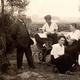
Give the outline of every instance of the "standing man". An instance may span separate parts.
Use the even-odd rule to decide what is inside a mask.
[[[25,25],[25,23],[22,24],[20,20],[18,23],[23,25],[18,27],[20,28],[19,29],[17,33],[17,65],[18,69],[22,67],[22,61],[24,52],[25,53],[28,63],[29,67],[34,68],[34,65],[32,55],[31,46],[33,43],[32,39],[31,39],[28,31]]]
[[[10,29],[10,33],[12,38],[16,44],[17,50],[17,67],[19,72],[21,72],[22,68],[23,55],[25,52],[26,59],[27,57],[28,64],[30,68],[35,68],[34,63],[32,56],[31,46],[33,43],[32,39],[31,39],[28,31],[26,26],[24,22],[20,17],[19,19],[15,20],[15,22],[11,25]]]

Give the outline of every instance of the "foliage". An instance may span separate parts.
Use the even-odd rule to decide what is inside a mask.
[[[29,3],[29,1],[25,0],[7,0],[11,6],[15,6],[19,8],[25,8]]]

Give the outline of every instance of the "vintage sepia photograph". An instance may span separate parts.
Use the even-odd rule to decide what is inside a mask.
[[[0,80],[80,80],[80,0],[0,0]]]

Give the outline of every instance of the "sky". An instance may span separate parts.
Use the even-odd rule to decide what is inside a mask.
[[[53,16],[57,16],[62,18],[63,17],[80,17],[80,15],[79,8],[78,8],[80,4],[80,0],[31,0],[29,5],[28,8],[27,13],[29,16],[33,16],[33,15],[37,16],[42,17],[48,14],[51,14]]]

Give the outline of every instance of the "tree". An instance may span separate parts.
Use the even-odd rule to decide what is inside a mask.
[[[4,13],[4,0],[1,0],[1,1],[2,13],[1,11],[3,17]]]
[[[25,8],[29,3],[29,1],[27,0],[6,0],[9,1],[9,2],[11,6],[15,6],[21,8]]]
[[[4,26],[4,0],[1,0],[1,16],[0,17],[2,20],[0,20],[0,25],[3,26]],[[2,17],[3,18],[1,18],[1,17]]]
[[[26,14],[21,14],[21,13],[24,9],[25,11],[26,6],[30,3],[29,2],[28,0],[1,0],[2,14],[0,21],[1,19],[0,23],[1,23],[0,27],[2,24],[2,28],[6,26],[3,25],[7,25],[11,22],[10,21],[8,18],[9,16],[12,20],[15,20],[15,17],[13,17],[13,13],[15,12],[14,8],[16,7],[20,10],[17,10],[19,13],[17,19],[19,16],[20,15],[22,15],[22,17],[26,22],[27,19],[25,15]],[[11,9],[10,11],[7,9],[5,8],[8,7]],[[6,13],[9,15],[7,15],[8,17],[6,17]],[[9,12],[6,12],[7,10]],[[23,10],[21,11],[22,8]],[[4,5],[4,3],[5,3],[5,4]],[[10,8],[10,7],[11,7],[12,8]],[[10,12],[11,12],[11,13],[10,14]],[[12,14],[12,15],[11,16],[11,14]],[[6,24],[4,24],[4,23],[5,23]],[[4,30],[4,29],[3,28],[3,30]]]
[[[24,11],[26,7],[29,3],[29,1],[27,0],[6,0],[9,2],[9,6],[10,5],[12,10],[11,10],[13,14],[14,10],[14,7],[17,7],[19,9],[24,9]]]

